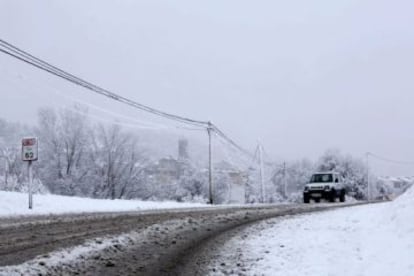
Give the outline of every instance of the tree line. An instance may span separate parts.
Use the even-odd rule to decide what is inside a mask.
[[[39,138],[39,162],[35,162],[35,191],[64,195],[114,199],[124,198],[155,199],[165,199],[182,201],[191,200],[207,201],[208,191],[206,167],[198,165],[190,159],[182,160],[163,160],[163,164],[151,158],[151,153],[141,146],[139,134],[126,131],[117,122],[109,125],[92,122],[89,118],[87,109],[81,106],[63,109],[43,108],[38,111],[37,126],[26,126],[0,119],[0,189],[11,191],[27,191],[26,168],[20,157],[20,142],[22,137],[32,134]],[[329,150],[315,162],[304,160],[288,162],[283,167],[281,164],[267,165],[266,170],[265,188],[266,202],[294,201],[299,200],[303,188],[314,171],[326,171],[335,170],[343,176],[348,192],[357,199],[366,199],[367,181],[366,167],[362,160],[343,154],[337,150]],[[246,188],[246,202],[260,202],[260,182],[257,165],[249,168],[240,168],[234,167],[232,171],[240,171]],[[216,196],[220,202],[226,202],[226,194],[231,188],[229,175],[221,172],[217,166],[215,176]],[[384,188],[375,183],[374,187],[377,194],[384,192]]]

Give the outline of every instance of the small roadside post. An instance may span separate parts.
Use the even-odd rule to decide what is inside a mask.
[[[28,162],[28,175],[29,181],[28,185],[29,201],[29,209],[33,209],[33,200],[32,189],[33,179],[32,166],[32,162],[38,160],[38,139],[34,137],[29,137],[31,138],[23,138],[22,141],[22,160],[26,162]]]

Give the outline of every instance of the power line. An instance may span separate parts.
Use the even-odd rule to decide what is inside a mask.
[[[414,162],[412,161],[403,161],[395,160],[383,157],[373,153],[369,152],[366,154],[375,158],[382,161],[396,164],[405,165],[414,165]]]
[[[57,67],[26,52],[0,38],[0,51],[8,55],[56,76],[96,93],[107,97],[111,99],[131,106],[150,113],[172,120],[198,127],[202,127],[206,129],[214,131],[228,143],[252,159],[253,155],[242,147],[237,144],[216,126],[209,122],[201,121],[188,118],[172,114],[155,109],[124,97],[86,81]]]
[[[86,101],[81,101],[67,95],[56,88],[52,86],[42,86],[49,89],[56,95],[73,102],[78,103],[87,107],[101,112],[113,116],[116,120],[122,119],[127,120],[134,123],[122,123],[122,125],[126,126],[130,128],[134,127],[137,128],[155,130],[171,129],[178,128],[183,128],[178,126],[171,127],[163,124],[149,122],[145,122],[122,114],[111,111]],[[88,112],[88,116],[93,118],[96,120],[108,123],[114,123],[115,121],[106,120],[100,116],[94,115]],[[75,109],[65,104],[65,108],[69,109],[75,112],[80,113]],[[200,131],[205,129],[203,128],[189,128],[185,130],[196,130]],[[40,82],[33,82],[30,84],[40,86],[43,85]],[[51,99],[43,95],[43,94],[39,96],[46,100],[50,100]],[[21,85],[22,83],[18,83],[13,80],[7,80],[13,83]],[[27,87],[31,87],[25,83]],[[117,120],[117,124],[120,124]]]
[[[254,157],[250,152],[246,150],[242,147],[240,146],[236,143],[230,138],[221,131],[218,127],[213,124],[211,125],[212,129],[221,137],[231,145],[246,155],[250,158],[254,158]]]
[[[1,39],[0,40],[0,47],[1,45],[0,51],[22,61],[54,75],[67,80],[77,85],[81,86],[101,95],[108,97],[112,99],[129,105],[162,117],[167,118],[184,123],[200,126],[207,126],[207,122],[195,120],[161,111],[136,102],[114,93],[88,82],[54,66],[49,63],[38,58]]]
[[[220,136],[215,132],[215,137],[216,135],[217,140],[221,145],[221,147],[218,147],[221,149],[225,156],[227,160],[231,160],[230,164],[231,163],[235,163],[239,165],[241,165],[241,163],[245,166],[250,167],[250,163],[248,158],[247,160],[245,155],[244,158],[239,154],[235,154],[235,150],[237,150],[237,152],[239,152],[238,149],[234,149],[233,147],[229,149],[227,141],[222,137]],[[239,161],[240,162],[233,160],[236,158],[239,160]],[[234,156],[235,156],[235,158],[232,158],[231,155]]]

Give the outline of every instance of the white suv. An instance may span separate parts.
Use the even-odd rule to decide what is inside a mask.
[[[322,172],[313,174],[309,183],[305,185],[303,195],[303,199],[304,203],[309,203],[311,198],[316,202],[320,202],[321,199],[325,199],[331,202],[335,202],[337,197],[341,202],[345,202],[345,196],[346,192],[343,183],[339,174],[335,172]]]

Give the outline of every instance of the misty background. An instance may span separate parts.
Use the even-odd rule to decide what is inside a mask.
[[[280,1],[134,1],[4,1],[0,2],[0,37],[76,75],[138,102],[172,113],[200,120],[211,120],[242,146],[253,151],[259,139],[274,160],[317,159],[326,149],[335,148],[362,158],[367,151],[398,160],[414,160],[412,121],[413,117],[414,83],[411,74],[414,66],[412,1],[402,1]],[[66,107],[78,102],[90,104],[145,122],[159,123],[157,119],[117,104],[41,72],[7,56],[0,54],[0,118],[30,124],[37,123],[37,110],[42,106]],[[412,167],[376,162],[371,165],[376,173],[392,175],[413,175]]]

